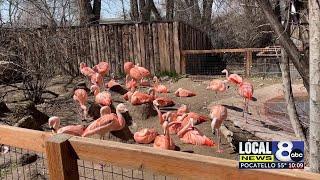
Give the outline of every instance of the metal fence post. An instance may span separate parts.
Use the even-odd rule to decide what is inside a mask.
[[[51,137],[45,142],[48,167],[50,179],[55,180],[55,179],[64,180],[68,180],[79,179],[79,175],[77,161],[77,156],[69,142],[68,139],[72,137],[71,135],[62,134],[58,134]]]

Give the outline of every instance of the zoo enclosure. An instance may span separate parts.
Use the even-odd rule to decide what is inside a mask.
[[[180,73],[184,70],[181,69],[180,50],[199,49],[211,49],[211,43],[206,34],[190,26],[180,22],[153,22],[151,23],[109,24],[85,27],[73,27],[50,29],[52,28],[24,29],[16,29],[0,28],[0,44],[4,46],[0,49],[0,60],[17,61],[31,61],[38,57],[42,60],[46,60],[53,64],[61,65],[58,67],[72,75],[79,75],[79,63],[84,62],[91,66],[101,61],[107,61],[111,67],[111,72],[118,74],[123,73],[123,63],[129,60],[139,64],[147,68],[153,73],[164,71],[168,71]],[[2,56],[1,51],[8,52],[9,56]]]
[[[90,179],[94,179],[99,175],[94,173],[95,167],[93,166],[93,173],[87,174],[80,171],[83,167],[83,171],[89,167],[79,164],[79,160],[83,160],[92,163],[108,163],[127,168],[132,168],[143,173],[139,178],[133,176],[133,170],[131,177],[124,176],[124,172],[122,168],[122,179],[139,179],[150,178],[143,175],[145,173],[149,171],[167,176],[175,177],[178,179],[274,179],[319,179],[320,175],[299,170],[281,170],[277,171],[267,170],[239,170],[237,167],[237,161],[180,152],[163,150],[159,150],[149,147],[121,143],[109,141],[103,141],[96,139],[82,138],[63,134],[53,135],[50,133],[7,126],[0,126],[0,144],[16,147],[45,154],[48,167],[48,173],[51,179],[77,179],[81,178]]]
[[[243,74],[247,77],[254,75],[267,75],[272,74],[281,75],[280,65],[281,51],[280,46],[272,46],[274,47],[258,48],[250,48],[228,49],[221,49],[199,50],[181,50],[181,60],[183,68],[183,73],[191,74],[198,75],[196,74],[208,75],[221,74],[221,71],[226,68],[230,70],[239,74]],[[293,77],[299,76],[298,73],[293,65],[290,65],[290,69]],[[220,59],[228,59],[232,59],[228,62],[223,61]],[[223,57],[227,55],[232,57]]]

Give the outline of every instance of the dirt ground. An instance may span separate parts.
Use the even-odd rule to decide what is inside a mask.
[[[230,106],[234,109],[242,109],[241,103],[242,99],[238,94],[236,87],[231,84],[227,92],[218,94],[205,89],[211,79],[224,79],[223,76],[210,77],[206,76],[202,77],[186,77],[175,81],[170,78],[163,78],[162,84],[166,85],[171,92],[167,95],[176,102],[175,107],[179,107],[181,104],[185,104],[189,107],[190,111],[196,112],[208,116],[209,112],[207,108],[210,104],[215,104],[219,103]],[[80,124],[87,125],[94,120],[92,118],[85,121],[82,120],[80,116],[78,104],[73,101],[72,94],[74,87],[80,82],[85,80],[81,77],[74,78],[63,76],[58,76],[49,83],[47,89],[59,95],[58,98],[50,94],[44,94],[45,102],[36,106],[38,110],[42,111],[49,116],[59,116],[62,121],[61,125]],[[230,159],[237,159],[237,153],[234,148],[232,148],[225,138],[222,138],[222,145],[223,153],[216,153],[216,146],[212,147],[190,145],[182,143],[176,135],[172,135],[175,143],[180,151],[188,153],[193,153]],[[133,133],[140,129],[154,127],[159,133],[163,132],[159,124],[157,116],[153,116],[143,120],[139,118],[133,118],[129,128]],[[234,114],[230,113],[228,118],[224,124],[235,134],[240,134],[239,140],[256,139],[255,134],[235,126],[233,121],[236,117],[230,117]],[[272,85],[281,83],[281,78],[251,78],[245,80],[251,82],[254,86],[255,92],[267,87],[272,89]],[[7,92],[7,95],[4,100],[9,106],[14,103],[24,101],[25,99],[22,91],[18,91],[14,88],[8,87],[0,87],[1,92]],[[173,92],[180,87],[196,92],[197,95],[193,97],[183,98],[175,97]],[[211,131],[210,121],[197,125],[197,126],[206,136],[216,141]],[[122,98],[120,94],[112,92],[112,96],[114,99],[114,105],[123,102],[130,106]],[[0,124],[7,124],[12,125],[18,120],[14,117],[9,117],[9,119],[1,118],[0,120]],[[136,143],[133,141],[126,141],[120,140],[109,134],[105,139],[130,143]],[[90,107],[93,103],[93,99],[91,94],[88,102]],[[49,131],[47,123],[42,126],[44,131]],[[259,97],[264,97],[263,92],[259,92]],[[119,82],[123,84],[123,79],[118,79]],[[152,146],[152,144],[147,145],[140,145],[143,146]],[[98,138],[94,136],[91,138]],[[136,115],[132,117],[137,117]]]

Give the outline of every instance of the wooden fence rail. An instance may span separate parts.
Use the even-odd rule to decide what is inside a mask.
[[[151,147],[142,146],[109,141],[103,141],[96,139],[82,138],[63,134],[53,135],[49,133],[7,126],[0,126],[0,144],[3,144],[30,150],[46,153],[48,164],[49,174],[51,179],[79,179],[77,159],[86,160],[96,162],[110,163],[124,167],[128,167],[143,170],[149,170],[155,172],[178,177],[180,179],[253,179],[257,180],[262,179],[315,179],[320,179],[320,174],[311,173],[299,170],[239,170],[237,166],[237,161],[193,154],[164,150],[157,150]]]

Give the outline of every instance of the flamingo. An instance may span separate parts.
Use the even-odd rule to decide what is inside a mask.
[[[88,110],[86,106],[86,105],[88,98],[87,92],[83,89],[78,89],[74,91],[73,99],[79,103],[80,105],[80,107],[83,111],[83,118],[85,119],[87,118]]]
[[[193,112],[188,112],[190,113],[186,113],[186,114],[181,116],[180,121],[182,121],[182,126],[186,126],[187,124],[190,120],[191,119],[193,119],[193,123],[196,125],[201,124],[199,123],[205,122],[209,120],[209,118],[203,115]]]
[[[117,105],[116,110],[116,114],[112,113],[106,114],[107,113],[102,113],[103,115],[98,119],[94,121],[87,127],[82,135],[82,137],[86,137],[94,134],[98,134],[100,135],[100,139],[103,139],[105,134],[108,132],[113,131],[117,131],[123,129],[125,126],[125,120],[122,114],[123,113],[127,112],[128,110],[124,104],[122,103],[121,103]]]
[[[188,105],[183,104],[178,108],[177,113],[177,114],[181,116],[182,115],[188,112],[189,112],[189,110],[187,106]]]
[[[178,97],[190,97],[195,96],[197,95],[193,92],[192,91],[181,88],[179,88],[175,91],[175,95]]]
[[[150,71],[143,67],[138,64],[136,64],[135,67],[137,67],[139,71],[143,78],[146,78],[150,76]]]
[[[161,84],[159,84],[159,80],[158,80],[157,76],[154,76],[153,80],[154,82],[154,89],[156,93],[168,93],[169,91],[167,87]]]
[[[227,80],[222,80],[224,81],[216,79],[214,80],[212,80],[209,85],[206,89],[209,90],[215,91],[217,95],[217,92],[225,92],[227,90],[228,86],[225,84],[229,81]]]
[[[228,82],[236,84],[239,84],[243,82],[243,81],[242,77],[237,74],[230,74],[229,76],[229,73],[227,69],[225,69],[221,72],[226,74],[226,78],[228,81]]]
[[[92,85],[96,85],[100,87],[98,88],[103,88],[104,90],[104,80],[102,75],[98,73],[94,73],[91,77],[91,78],[90,80]]]
[[[251,83],[245,82],[243,82],[239,84],[238,92],[240,96],[242,96],[244,99],[243,118],[245,113],[249,113],[248,108],[249,104],[249,100],[252,100],[253,94],[253,85]],[[247,116],[245,118],[246,120],[246,124],[247,122]]]
[[[91,77],[95,72],[95,71],[89,67],[83,62],[80,63],[80,69],[79,67],[81,74],[83,74],[84,76]]]
[[[77,136],[81,136],[85,129],[83,125],[70,125],[60,128],[60,118],[56,116],[52,116],[54,117],[50,117],[48,121],[49,126],[53,133],[59,133],[57,134],[63,133]]]
[[[155,102],[156,100],[159,107],[163,107],[174,106],[175,104],[175,102],[171,99],[167,97],[156,97]]]
[[[118,82],[116,82],[114,78],[114,74],[112,72],[111,74],[111,80],[107,83],[106,88],[111,89],[109,90],[113,90],[118,87],[121,86]]]
[[[221,137],[221,131],[220,129],[221,125],[223,122],[227,117],[227,108],[221,105],[216,105],[211,107],[210,108],[210,118],[212,119],[211,126],[213,134],[215,134],[215,131],[217,131],[216,136],[217,136],[218,144],[218,148],[217,152],[220,153],[223,151],[220,149]]]
[[[129,82],[129,77],[131,76],[127,75],[126,78],[126,88],[131,91],[134,92],[137,87],[137,81],[133,79],[132,78]]]
[[[130,62],[125,62],[124,64],[124,68],[125,74],[129,75],[130,74],[130,70],[135,66],[134,63]]]
[[[152,103],[154,99],[154,97],[155,96],[151,95],[152,89],[149,89],[148,94],[137,91],[136,91],[133,93],[129,91],[128,91],[126,95],[128,96],[129,103],[130,101],[132,105],[139,105],[148,103]]]
[[[151,143],[155,139],[158,134],[154,128],[148,129],[149,128],[145,128],[135,133],[134,134],[134,138],[137,143],[143,144],[147,144]]]
[[[91,76],[95,74],[95,71],[89,67],[83,62],[80,63],[80,67],[79,70],[80,68],[80,73],[87,77],[87,81],[90,82]]]
[[[109,92],[105,91],[100,92],[100,88],[96,85],[93,85],[90,87],[91,93],[92,91],[95,97],[95,102],[96,104],[100,104],[102,106],[110,106],[112,104],[112,100],[111,95]]]
[[[194,122],[192,117],[189,121],[177,134],[181,141],[188,144],[199,145],[214,146],[214,142],[210,139],[204,135],[195,127],[194,126]]]
[[[96,65],[93,67],[93,70],[98,73],[103,77],[107,74],[110,68],[109,64],[107,62],[101,61],[103,62],[100,62]]]
[[[170,136],[168,130],[169,127],[176,123],[177,122],[171,122],[170,124],[168,120],[165,120],[162,125],[163,131],[164,129],[164,133],[165,134],[156,136],[155,140],[154,141],[153,147],[159,149],[161,149],[174,150],[176,146],[175,145],[172,138]]]

